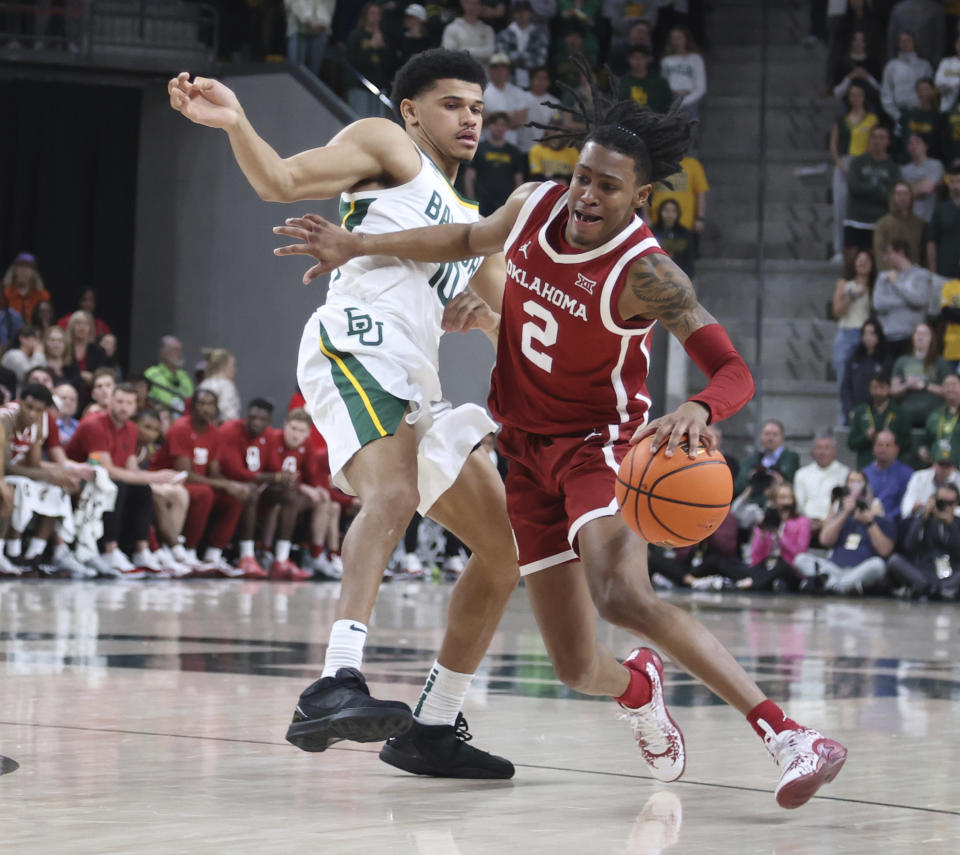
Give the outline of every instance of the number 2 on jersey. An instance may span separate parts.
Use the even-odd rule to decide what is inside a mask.
[[[542,326],[532,319],[523,324],[521,350],[528,359],[548,374],[552,371],[552,357],[533,346],[533,342],[539,342],[545,349],[557,343],[558,324],[551,312],[533,300],[528,300],[522,305],[525,313],[542,322]]]

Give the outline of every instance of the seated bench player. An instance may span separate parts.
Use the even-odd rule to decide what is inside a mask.
[[[327,549],[339,550],[340,504],[333,500],[328,489],[321,485],[323,474],[320,468],[320,461],[310,438],[313,422],[305,408],[297,408],[289,412],[282,428],[268,430],[268,439],[271,468],[292,478],[298,498],[297,517],[304,512],[310,511],[310,551],[309,564],[304,568],[327,579],[337,579],[342,575],[342,567],[338,570],[325,553]],[[264,523],[264,542],[270,542],[276,518],[276,511]],[[280,544],[285,533],[281,521]]]
[[[359,497],[345,493],[333,485],[329,465],[329,452],[325,439],[311,421],[310,440],[315,456],[314,463],[317,475],[317,485],[325,489],[338,507],[337,527],[329,533],[325,550],[318,550],[316,546],[311,547],[311,557],[314,564],[314,571],[329,569],[329,575],[336,579],[342,578],[343,566],[340,551],[341,538],[353,517],[357,515],[361,508],[361,501]],[[298,389],[291,397],[288,406],[288,412],[302,408],[306,411],[304,397]],[[317,562],[317,558],[325,559]]]
[[[76,474],[77,488],[79,483],[89,472],[85,465],[73,466],[69,460],[63,447],[58,422],[60,413],[56,406],[56,398],[51,398],[54,402],[45,412],[37,425],[41,442],[42,460],[65,466]],[[55,388],[55,379],[51,369],[45,366],[35,366],[28,371],[24,381],[24,388],[30,384],[40,384],[53,393]]]
[[[37,426],[42,438],[41,451],[41,465],[52,464],[63,466],[74,476],[74,484],[69,491],[76,510],[77,498],[81,493],[84,481],[90,482],[94,475],[92,467],[85,462],[78,463],[69,459],[63,446],[70,438],[78,422],[74,419],[72,426],[68,425],[67,436],[61,430],[62,413],[59,408],[60,402],[55,392],[57,388],[54,371],[48,365],[37,365],[29,370],[24,379],[24,384],[37,383],[47,388],[53,395],[53,403]],[[61,548],[62,541],[60,532],[54,530],[54,552],[62,556],[62,560],[56,562],[59,570],[69,570],[71,577],[82,578],[91,575],[88,569],[83,567],[84,562],[94,570],[93,575],[117,576],[118,572],[89,547],[85,552],[89,554],[82,560],[76,561],[78,542],[73,542],[71,550]],[[78,394],[73,386],[75,400]]]
[[[104,412],[95,412],[82,419],[66,448],[67,455],[72,461],[83,462],[93,458],[103,467],[117,488],[114,509],[103,515],[103,559],[125,576],[164,575],[167,570],[149,548],[149,531],[154,518],[151,484],[172,484],[181,478],[174,469],[141,470],[137,464],[138,429],[132,419],[136,411],[137,395],[133,385],[122,383],[113,387]],[[120,547],[121,537],[133,547],[131,561]]]
[[[226,561],[222,553],[230,545],[245,503],[255,489],[254,485],[226,478],[221,471],[219,457],[219,436],[216,421],[218,411],[216,395],[208,390],[200,390],[194,395],[187,413],[174,421],[167,432],[165,442],[157,451],[150,465],[151,470],[172,469],[189,473],[184,483],[190,495],[190,503],[183,531],[184,544],[179,544],[173,553],[175,559],[192,567],[198,572],[213,572],[230,577],[242,576],[243,572]],[[206,531],[208,547],[202,562],[198,557],[197,549]]]
[[[154,552],[161,565],[177,577],[183,577],[191,574],[191,567],[176,560],[172,552],[179,544],[189,507],[190,495],[183,483],[161,483],[151,482],[150,487],[153,499],[154,519],[154,535],[160,547]],[[135,420],[138,436],[136,457],[138,468],[149,471],[150,463],[158,448],[161,437],[161,420],[158,412],[154,408],[146,407],[138,410]],[[135,384],[130,383],[137,391],[139,407],[141,395]]]
[[[240,568],[247,577],[262,578],[268,575],[255,556],[255,537],[258,520],[278,507],[280,516],[280,537],[277,542],[276,554],[269,571],[270,578],[278,580],[302,580],[311,576],[290,560],[291,537],[300,505],[295,476],[272,465],[268,439],[274,410],[273,404],[262,398],[254,398],[248,405],[246,418],[231,420],[220,426],[220,464],[224,475],[236,481],[249,484],[255,488],[245,504],[239,525]]]
[[[43,461],[43,445],[51,438],[49,412],[53,402],[51,391],[39,382],[24,385],[20,399],[0,407],[0,437],[3,447],[1,475],[4,482],[0,497],[0,531],[5,539],[5,555],[0,565],[0,572],[15,572],[25,567],[36,568],[59,519],[69,528],[72,523],[72,506],[69,494],[78,490],[80,482],[79,474],[59,462]],[[85,568],[71,553],[66,543],[59,539],[54,546],[53,569],[64,571],[75,577],[95,576],[97,571]],[[24,551],[22,542],[24,533],[35,516],[39,519]]]

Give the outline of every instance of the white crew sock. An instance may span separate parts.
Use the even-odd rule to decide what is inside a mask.
[[[34,537],[30,539],[27,550],[24,557],[28,560],[35,558],[42,554],[46,547],[46,540],[44,539]]]
[[[53,556],[54,560],[60,560],[65,554],[69,552],[69,547],[65,542],[61,541],[54,548],[53,552]]]
[[[254,540],[241,540],[239,544],[240,559],[251,557],[254,557]]]
[[[277,540],[275,545],[276,549],[275,556],[275,561],[284,561],[289,559],[291,548],[291,541],[287,540]]]
[[[5,550],[7,555],[12,558],[16,558],[20,556],[22,547],[21,544],[21,540],[19,537],[15,539],[6,540]]]
[[[455,672],[446,668],[435,661],[414,711],[414,720],[425,725],[454,725],[461,709],[474,675]]]
[[[367,635],[367,626],[359,621],[349,620],[339,620],[334,623],[331,629],[325,661],[321,677],[334,677],[339,668],[346,667],[360,668],[362,661],[363,648]]]
[[[204,559],[205,562],[214,563],[218,563],[222,557],[222,550],[214,547],[208,547],[205,554]]]

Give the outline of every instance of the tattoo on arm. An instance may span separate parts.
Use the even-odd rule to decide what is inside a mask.
[[[655,252],[632,263],[627,285],[631,293],[630,306],[634,315],[657,320],[669,331],[682,341],[700,328],[717,321],[699,303],[690,280],[668,256]]]

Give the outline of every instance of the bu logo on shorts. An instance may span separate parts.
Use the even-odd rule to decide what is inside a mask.
[[[357,335],[361,343],[366,346],[378,346],[383,342],[382,330],[382,322],[373,322],[369,314],[361,313],[355,308],[345,308],[348,321],[347,335]],[[374,327],[376,327],[376,339],[372,341],[374,333]],[[370,340],[366,337],[370,335]]]

